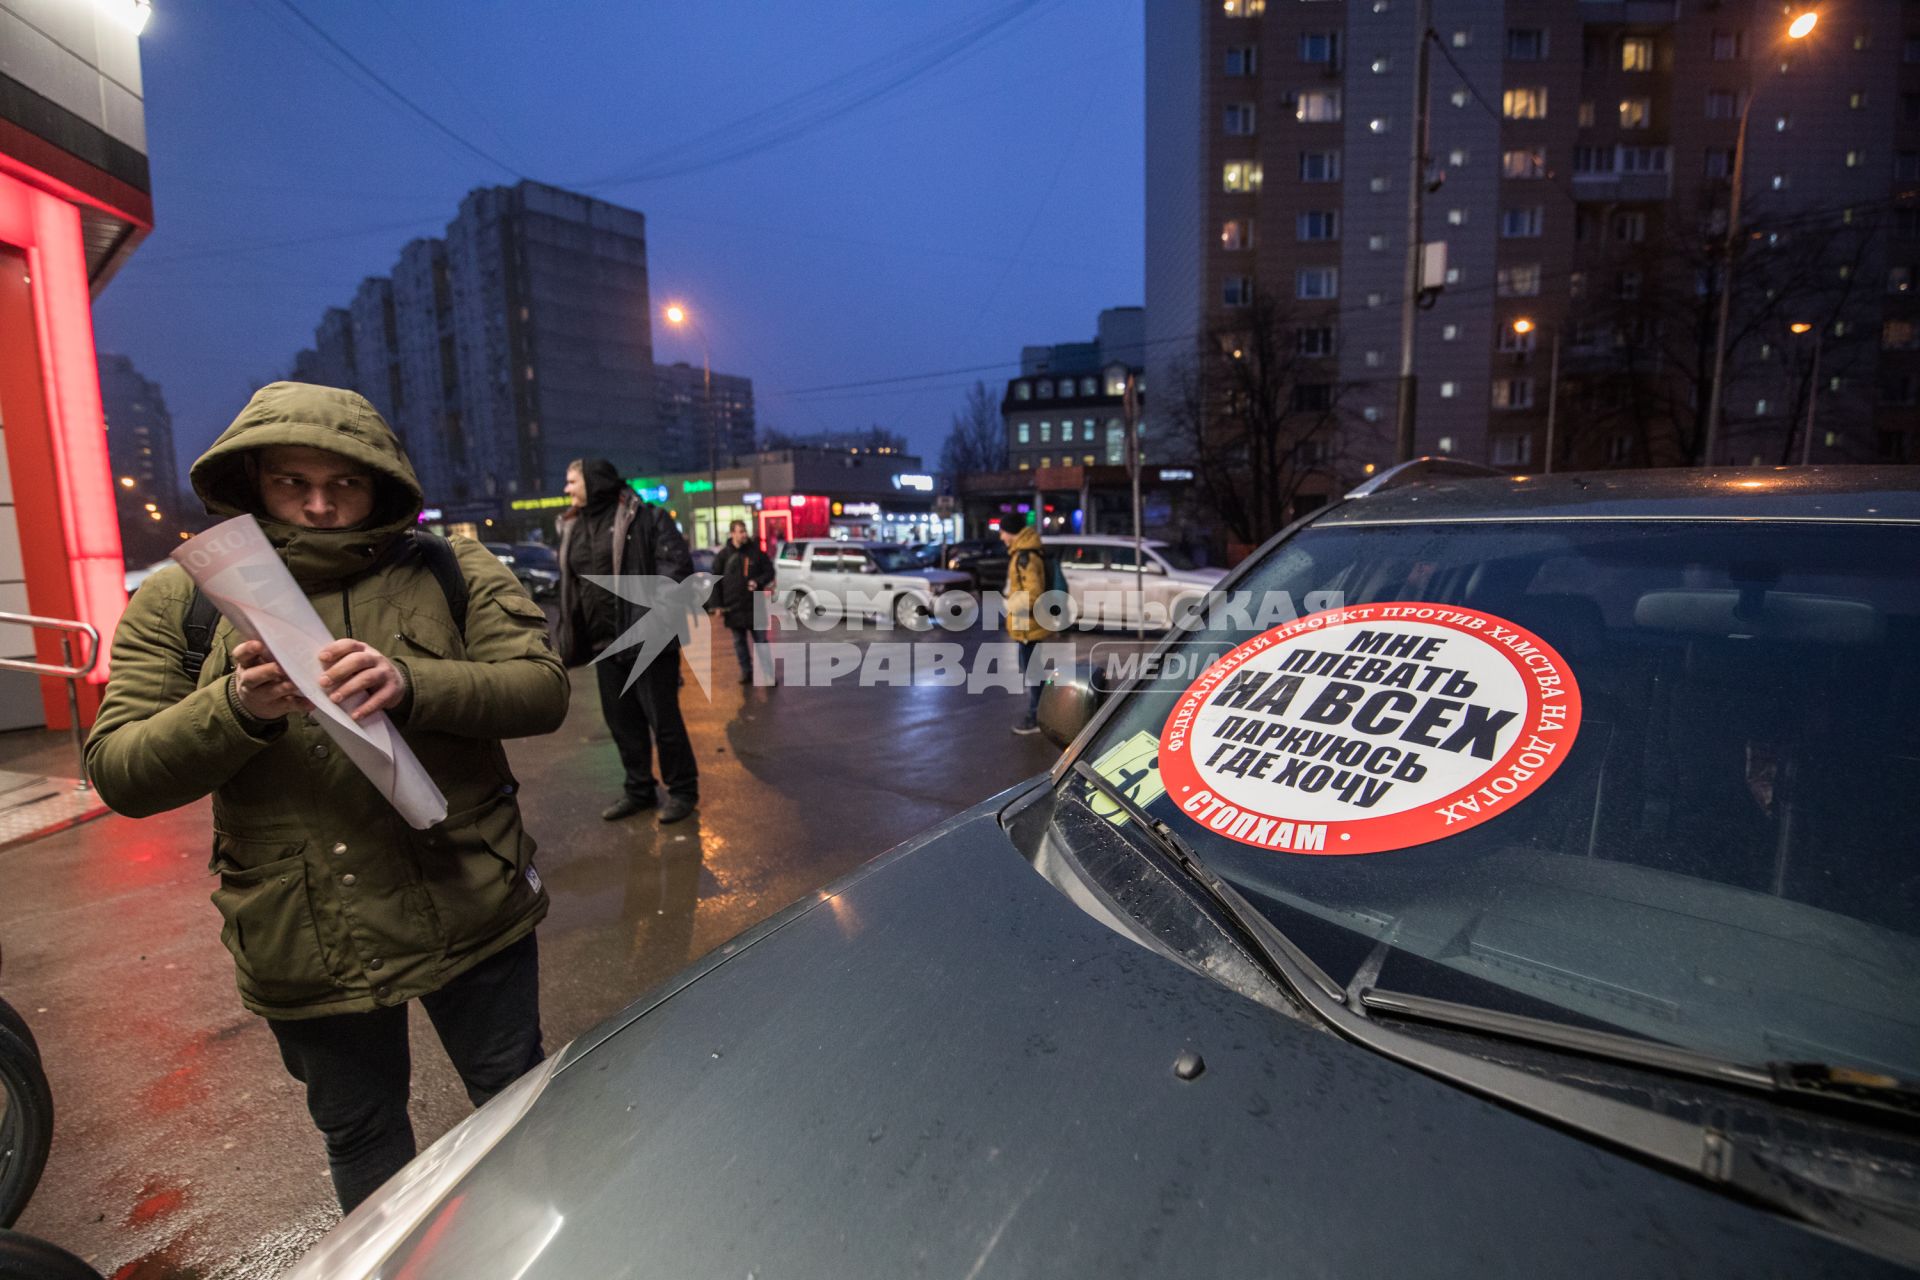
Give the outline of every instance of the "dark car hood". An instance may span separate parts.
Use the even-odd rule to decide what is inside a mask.
[[[1113,933],[1075,908],[1022,859],[991,816],[979,816],[874,867],[709,959],[565,1065],[529,1113],[413,1232],[400,1269],[412,1277],[751,1276],[760,1277],[1386,1275],[1856,1276],[1900,1272],[1837,1242],[1494,1105],[1247,1000]],[[1201,1054],[1206,1069],[1189,1082],[1172,1070],[1182,1050]]]

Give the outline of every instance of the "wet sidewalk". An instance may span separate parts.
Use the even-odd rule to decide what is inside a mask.
[[[25,1014],[40,1041],[58,1109],[54,1149],[40,1190],[18,1227],[74,1250],[111,1278],[276,1276],[336,1219],[321,1143],[263,1022],[240,1007],[208,892],[209,802],[138,822],[112,815],[0,852],[0,994]],[[702,770],[699,816],[667,829],[642,816],[610,825],[597,815],[618,793],[620,773],[588,673],[576,672],[571,715],[557,734],[507,744],[553,909],[541,932],[543,1024],[550,1052],[721,942],[933,823],[1049,766],[1056,752],[1042,737],[1009,734],[1019,697],[954,688],[758,687],[739,685],[723,632],[711,700],[689,679],[682,701]],[[414,1009],[414,1124],[422,1147],[469,1112],[465,1096],[418,1009]],[[71,742],[59,734],[0,735],[0,770],[71,772]]]

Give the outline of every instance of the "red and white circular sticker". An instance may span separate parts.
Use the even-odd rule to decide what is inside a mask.
[[[1582,706],[1577,681],[1561,655],[1533,633],[1505,619],[1467,608],[1419,602],[1387,602],[1317,613],[1250,638],[1211,666],[1187,689],[1161,731],[1159,769],[1170,796],[1188,818],[1223,836],[1256,847],[1300,854],[1355,855],[1412,847],[1464,831],[1517,807],[1557,770],[1578,735]]]

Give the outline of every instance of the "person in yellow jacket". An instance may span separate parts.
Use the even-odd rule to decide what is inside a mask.
[[[1042,686],[1034,669],[1037,646],[1053,634],[1042,623],[1037,613],[1040,598],[1047,590],[1048,576],[1041,537],[1037,528],[1029,525],[1016,530],[1003,525],[999,534],[1009,552],[1008,575],[1005,591],[1005,626],[1010,638],[1017,643],[1021,668],[1027,685],[1027,703],[1024,714],[1013,725],[1014,734],[1028,735],[1038,732],[1037,713]]]

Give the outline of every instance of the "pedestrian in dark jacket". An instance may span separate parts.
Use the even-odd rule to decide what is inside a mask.
[[[574,505],[560,517],[560,652],[570,667],[592,661],[627,633],[642,616],[645,607],[586,578],[635,575],[683,581],[693,573],[691,554],[682,534],[664,509],[641,501],[608,460],[577,460],[569,465],[565,492]],[[698,800],[697,763],[679,707],[680,647],[676,638],[654,657],[629,688],[640,647],[617,649],[595,663],[602,711],[624,768],[623,795],[601,812],[609,822],[657,807],[661,824],[677,822],[692,814]],[[656,745],[666,801],[661,803],[652,769]]]
[[[214,893],[244,1006],[265,1018],[323,1136],[340,1205],[349,1211],[410,1160],[408,1002],[418,997],[476,1106],[542,1060],[534,929],[548,908],[500,739],[553,732],[568,711],[568,677],[548,641],[544,615],[510,571],[476,541],[455,537],[451,551],[467,596],[463,626],[448,590],[412,540],[423,495],[398,440],[370,403],[353,392],[290,382],[265,386],[190,471],[194,489],[216,517],[252,513],[336,641],[318,651],[335,702],[365,693],[357,718],[384,709],[445,796],[450,816],[426,831],[414,831],[319,725],[272,653],[219,620],[208,645],[191,646],[186,627],[197,592],[180,567],[158,569],[133,596],[112,640],[112,677],[85,752],[88,775],[103,800],[126,816],[148,816],[212,795]]]
[[[753,683],[753,644],[760,646],[762,671],[768,671],[765,648],[768,643],[767,631],[755,615],[759,593],[766,591],[774,584],[775,572],[771,559],[752,541],[744,521],[736,520],[731,523],[729,538],[716,557],[713,570],[717,578],[714,601],[731,633],[740,671],[740,683]]]

